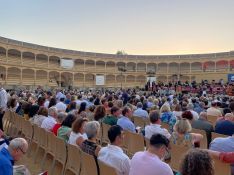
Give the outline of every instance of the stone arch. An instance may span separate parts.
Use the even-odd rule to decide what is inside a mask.
[[[22,72],[22,84],[25,85],[34,85],[35,71],[31,69],[23,69]]]
[[[179,79],[180,81],[184,83],[184,82],[188,81],[189,82],[190,81],[190,77],[186,75],[181,75]]]
[[[111,74],[107,74],[109,75],[106,75],[106,85],[109,86],[113,86],[115,83],[115,75]]]
[[[61,87],[66,87],[73,86],[73,74],[70,72],[62,72],[61,75]]]
[[[75,61],[75,70],[76,68],[79,72],[80,70],[83,71],[84,69],[84,60],[82,59],[75,59],[74,63]]]
[[[127,83],[135,83],[135,81],[136,77],[132,75],[127,75],[126,80]]]
[[[43,67],[48,67],[48,56],[44,54],[37,54],[36,57],[36,66]]]
[[[30,65],[35,65],[35,54],[31,52],[23,52],[22,57],[23,64]]]
[[[7,84],[10,85],[18,85],[20,84],[21,76],[21,70],[19,68],[13,67],[9,67],[7,71],[8,72],[7,75]]]
[[[4,47],[0,47],[0,61],[1,61],[5,62],[6,60],[6,49]]]
[[[203,71],[215,71],[215,62],[213,61],[207,61],[203,63]]]
[[[190,63],[186,62],[184,62],[180,64],[180,68],[181,72],[185,73],[189,73],[190,71]]]
[[[112,61],[108,61],[107,63],[106,61],[106,70],[108,71],[112,71],[112,72],[116,70],[116,63]]]
[[[127,70],[130,71],[136,71],[136,63],[132,62],[128,62],[127,65]]]
[[[82,73],[77,73],[75,74],[74,75],[74,79],[73,86],[78,87],[83,87],[84,83],[84,74]]]
[[[146,76],[142,75],[140,75],[136,77],[136,82],[139,83],[143,83],[145,86],[146,80]]]
[[[159,63],[158,65],[158,69],[157,72],[162,73],[167,73],[167,63]]]
[[[154,63],[148,63],[147,66],[147,73],[149,71],[156,72],[156,64]]]
[[[145,72],[146,70],[146,64],[144,63],[137,63],[137,71]]]
[[[6,68],[2,66],[0,66],[0,82],[4,82],[6,79]]]
[[[191,63],[191,71],[202,71],[202,63],[200,62],[195,62]]]
[[[216,62],[216,69],[217,71],[228,70],[228,61],[224,60],[220,60]]]
[[[60,58],[57,56],[50,56],[49,59],[49,67],[54,68],[59,68],[60,66]]]
[[[13,63],[20,65],[21,63],[21,52],[15,49],[9,49],[8,52],[8,62]]]
[[[96,71],[99,71],[104,72],[105,70],[105,62],[103,61],[96,61]]]
[[[117,75],[116,78],[116,83],[118,87],[121,87],[121,83],[123,87],[124,86],[126,81],[126,77],[123,75]]]
[[[90,74],[85,74],[85,86],[88,87],[94,87],[95,77],[95,75],[93,74],[88,73]]]
[[[157,82],[161,82],[166,83],[167,81],[167,77],[162,75],[157,77]]]
[[[175,62],[171,62],[173,63],[169,63],[169,68],[168,72],[171,73],[179,73],[179,64]]]
[[[47,75],[47,71],[43,70],[36,70],[36,80],[35,84],[38,85],[44,86],[48,84]]]
[[[92,72],[95,68],[95,61],[93,60],[86,60],[85,63],[85,69],[88,70],[92,70]]]
[[[58,86],[59,86],[59,79],[60,73],[56,71],[50,71],[49,74],[49,85],[53,87]]]

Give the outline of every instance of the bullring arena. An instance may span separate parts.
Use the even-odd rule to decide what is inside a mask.
[[[234,51],[217,53],[198,54],[178,55],[128,55],[106,54],[86,52],[61,49],[43,46],[14,40],[6,38],[0,37],[0,82],[9,88],[14,88],[18,86],[33,88],[40,85],[46,88],[60,87],[87,88],[94,88],[98,86],[95,82],[95,77],[99,75],[104,76],[104,84],[100,87],[144,87],[148,76],[155,76],[157,81],[166,82],[174,82],[179,80],[182,82],[188,81],[189,82],[194,81],[201,82],[202,80],[206,80],[210,81],[215,80],[217,83],[221,78],[227,83],[227,75],[233,73],[234,63]],[[68,69],[61,67],[61,60],[72,61],[73,66]],[[125,68],[124,72],[119,69],[120,67]]]

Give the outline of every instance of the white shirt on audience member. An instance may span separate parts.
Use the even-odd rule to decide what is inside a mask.
[[[42,123],[41,128],[43,128],[48,131],[51,131],[56,123],[57,123],[54,117],[50,116],[49,116],[45,118]]]
[[[76,140],[80,137],[82,137],[85,141],[87,138],[87,137],[86,133],[82,134],[80,133],[76,133],[72,131],[69,137],[68,143],[73,145],[77,145],[76,142]]]
[[[66,104],[62,103],[64,102],[59,102],[54,106],[58,109],[57,110],[61,112],[61,111],[64,112],[65,112],[67,107]]]
[[[163,128],[160,127],[162,126],[158,124],[154,124],[150,123],[152,124],[146,126],[145,129],[145,137],[149,139],[150,139],[153,134],[161,134],[168,138],[169,140],[171,136],[167,129]]]
[[[125,154],[124,154],[123,150],[119,147],[114,145],[108,145],[108,146],[101,148],[101,149],[98,155],[98,159],[109,165],[113,167],[117,170],[118,175],[129,175],[130,165],[130,161],[129,157]]]

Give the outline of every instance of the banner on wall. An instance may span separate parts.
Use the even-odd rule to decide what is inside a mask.
[[[229,74],[227,75],[228,77],[228,81],[230,84],[230,82],[234,83],[234,74]]]
[[[105,85],[105,79],[104,75],[96,75],[96,85],[100,86],[101,85]]]
[[[61,67],[65,69],[72,69],[74,66],[74,60],[61,59],[60,64]]]

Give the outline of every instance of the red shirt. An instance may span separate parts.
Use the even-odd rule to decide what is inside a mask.
[[[227,163],[234,163],[234,152],[221,152],[219,156],[219,159],[224,162]]]
[[[56,124],[55,124],[52,130],[52,131],[55,135],[56,136],[57,136],[57,132],[58,130],[61,126],[62,125],[58,123]]]

